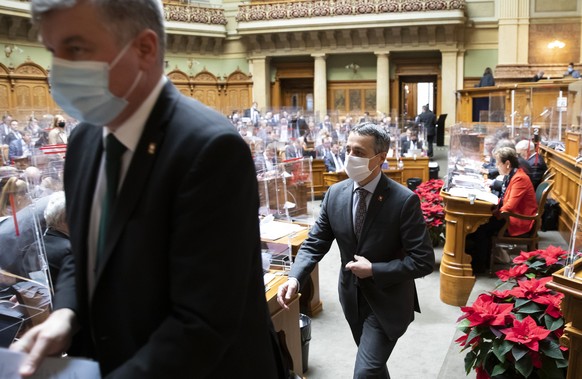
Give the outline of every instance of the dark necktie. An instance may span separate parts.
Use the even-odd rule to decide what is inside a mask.
[[[106,192],[102,201],[102,207],[99,228],[99,233],[96,262],[97,267],[105,249],[107,238],[107,230],[114,207],[118,189],[121,165],[121,158],[126,148],[111,132],[106,138],[105,155]]]
[[[356,199],[357,203],[356,208],[356,212],[354,226],[354,231],[357,238],[359,241],[360,236],[363,226],[366,214],[366,198],[369,193],[366,189],[360,187],[356,189]]]

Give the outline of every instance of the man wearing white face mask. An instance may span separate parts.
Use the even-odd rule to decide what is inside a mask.
[[[418,196],[408,189],[386,177],[381,171],[390,143],[388,134],[381,128],[373,124],[365,123],[353,127],[348,136],[345,169],[349,179],[336,184],[329,188],[322,203],[320,214],[307,239],[302,245],[289,274],[289,280],[278,289],[278,301],[284,307],[305,281],[317,263],[325,256],[335,238],[340,250],[342,265],[338,286],[340,302],[358,348],[353,377],[357,379],[372,378],[389,379],[386,363],[398,339],[405,331],[419,309],[414,279],[427,275],[432,272],[435,260],[431,242],[424,221]]]
[[[31,0],[31,10],[45,46],[53,55],[50,80],[55,101],[70,115],[81,121],[69,137],[65,173],[67,213],[74,263],[61,268],[53,302],[54,311],[44,323],[32,329],[10,347],[28,354],[21,367],[22,376],[31,376],[44,356],[64,353],[97,359],[103,378],[287,378],[265,300],[257,213],[259,201],[254,166],[248,147],[226,118],[182,94],[163,76],[165,39],[163,10],[161,0]],[[235,245],[223,243],[225,229]],[[227,197],[218,188],[230,188]]]

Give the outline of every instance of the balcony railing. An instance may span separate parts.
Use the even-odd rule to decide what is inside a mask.
[[[224,13],[224,9],[208,4],[204,3],[180,0],[167,0],[163,2],[164,8],[164,12],[166,21],[170,21],[190,23],[199,23],[215,25],[226,25],[227,21]]]
[[[433,11],[450,10],[461,10],[465,8],[465,0],[361,0],[357,1],[335,0],[307,0],[303,1],[286,1],[262,3],[241,4],[236,18],[237,22],[267,21],[285,19],[290,19],[354,15]]]
[[[165,19],[167,21],[172,21],[188,23],[198,23],[214,25],[226,25],[227,21],[224,12],[221,6],[203,2],[199,2],[187,0],[164,0],[163,3]],[[30,0],[19,0],[18,2],[30,2]]]

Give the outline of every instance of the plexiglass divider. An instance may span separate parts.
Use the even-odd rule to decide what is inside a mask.
[[[43,215],[51,194],[62,189],[62,181],[63,165],[62,158],[56,158],[43,164],[42,170],[34,166],[28,166],[24,171],[11,168],[4,168],[0,177],[1,190],[0,195],[0,346],[7,347],[12,341],[30,328],[44,321],[52,310],[52,299],[53,289],[43,237],[47,225]]]

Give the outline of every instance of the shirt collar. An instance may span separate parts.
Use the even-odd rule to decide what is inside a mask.
[[[134,152],[140,139],[147,120],[156,102],[163,87],[167,81],[166,76],[161,76],[161,78],[148,96],[139,108],[123,123],[114,131],[115,136],[129,151]],[[103,128],[103,138],[105,139],[108,134],[113,132],[107,127]]]
[[[373,194],[380,180],[381,176],[381,172],[379,172],[377,176],[364,186],[359,186],[357,182],[354,181],[354,185],[353,190],[355,191],[356,189],[361,187]]]

